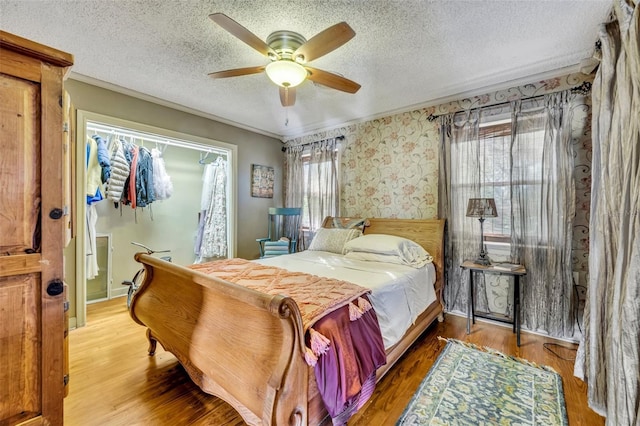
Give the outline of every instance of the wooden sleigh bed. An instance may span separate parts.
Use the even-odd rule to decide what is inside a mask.
[[[322,399],[309,383],[314,371],[304,360],[305,338],[301,314],[297,305],[291,298],[263,293],[184,267],[158,259],[144,253],[137,253],[134,258],[146,267],[146,278],[133,298],[129,312],[134,320],[147,328],[150,355],[155,354],[156,342],[160,342],[164,349],[174,354],[194,382],[205,392],[227,401],[250,425],[318,425],[328,416]],[[376,376],[379,381],[400,357],[435,320],[443,318],[442,291],[444,279],[443,239],[445,220],[383,219],[370,218],[363,234],[388,234],[410,239],[421,245],[431,254],[436,273],[435,290],[437,298],[418,318],[397,344],[387,350],[387,363],[376,371]],[[326,219],[323,227],[331,227],[331,218]]]

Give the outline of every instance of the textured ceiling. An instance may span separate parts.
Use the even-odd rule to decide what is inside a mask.
[[[612,0],[543,1],[515,0],[451,0],[445,1],[395,0],[311,1],[305,0],[255,1],[213,0],[32,0],[10,1],[0,0],[0,29],[71,53],[76,57],[71,77],[167,104],[282,139],[426,105],[458,95],[483,93],[481,89],[503,86],[509,81],[527,81],[567,69],[577,71],[579,62],[591,56],[599,25],[606,20]],[[285,29],[298,32],[308,39],[331,25],[345,20],[355,31],[357,35],[341,47],[308,65],[342,75],[363,85],[356,94],[348,94],[307,81],[298,87],[296,105],[286,108],[281,106],[277,88],[264,73],[246,76],[214,80],[206,74],[215,71],[268,64],[267,59],[211,21],[207,15],[221,11],[264,40],[272,31]]]

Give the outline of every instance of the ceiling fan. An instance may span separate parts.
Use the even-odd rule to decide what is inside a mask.
[[[296,32],[284,30],[276,31],[270,34],[265,42],[237,22],[222,13],[213,13],[209,18],[233,35],[268,58],[271,62],[266,65],[233,69],[215,72],[208,74],[213,78],[226,78],[260,73],[265,72],[272,81],[279,86],[281,104],[285,107],[295,105],[296,87],[307,79],[319,84],[348,93],[356,93],[361,86],[355,82],[333,73],[310,67],[307,63],[324,55],[338,48],[355,36],[353,29],[345,22],[338,23],[322,31],[308,40]]]

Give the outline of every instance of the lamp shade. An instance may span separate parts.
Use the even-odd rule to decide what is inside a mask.
[[[468,217],[480,217],[484,218],[489,217],[497,217],[497,210],[494,198],[469,198],[468,205],[466,215]]]
[[[266,67],[265,71],[269,78],[276,84],[283,87],[294,87],[302,83],[307,78],[307,70],[301,65],[293,61],[284,59],[269,63]]]

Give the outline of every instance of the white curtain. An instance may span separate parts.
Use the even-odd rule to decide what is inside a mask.
[[[311,236],[321,225],[326,216],[337,216],[339,212],[338,152],[338,145],[335,138],[328,139],[301,146],[287,147],[285,154],[286,183],[285,188],[285,207],[303,207],[302,227],[307,227]],[[309,242],[301,235],[299,242],[300,250],[304,250]]]
[[[574,333],[572,262],[572,237],[575,207],[574,155],[572,145],[571,125],[570,90],[544,96],[542,108],[524,109],[520,101],[512,103],[511,190],[512,224],[511,245],[511,260],[526,266],[527,274],[522,287],[522,325],[530,330],[541,331],[557,337],[572,337]]]
[[[465,217],[469,198],[481,197],[480,166],[480,145],[479,140],[480,110],[459,114],[452,114],[440,117],[441,137],[439,193],[440,207],[439,216],[447,219],[447,235],[445,243],[446,283],[444,290],[444,297],[447,309],[465,312],[468,298],[468,272],[463,272],[460,267],[464,260],[476,258],[479,253],[480,225],[478,219]],[[481,296],[481,300],[477,300],[479,310],[487,311],[486,298],[482,298],[485,294],[483,277],[479,275],[476,281],[476,294]]]
[[[304,187],[305,174],[303,152],[305,146],[299,145],[286,148],[284,162],[284,176],[285,186],[284,191],[285,207],[303,207],[305,194]],[[298,232],[296,250],[301,251],[305,250],[308,244],[305,238],[305,236],[301,226],[297,231]],[[294,235],[296,231],[291,229],[291,221],[285,221],[284,226],[284,233],[287,235]],[[298,224],[303,223],[299,220]]]
[[[606,417],[607,425],[640,425],[640,152],[640,7],[638,2],[615,0],[612,20],[601,27],[599,38],[601,49],[601,63],[596,75],[592,92],[593,104],[592,136],[593,140],[592,185],[590,227],[589,286],[584,318],[585,333],[579,349],[574,373],[587,381],[589,406]]]
[[[302,207],[304,200],[304,170],[303,145],[295,146],[287,147],[285,151],[284,162],[284,176],[285,186],[284,191],[285,207]]]

